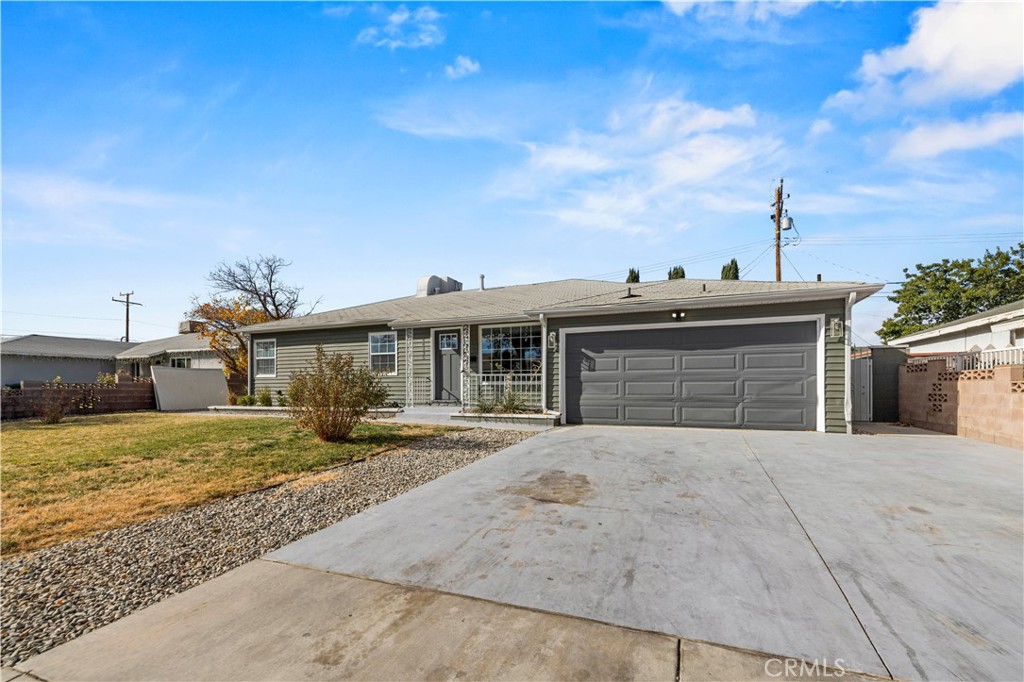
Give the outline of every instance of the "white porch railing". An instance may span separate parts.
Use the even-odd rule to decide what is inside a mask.
[[[430,377],[413,377],[412,384],[412,394],[410,397],[410,406],[421,405],[427,405],[433,400],[432,383]]]
[[[1024,348],[1014,347],[1015,348],[994,349],[956,354],[956,370],[960,371],[976,369],[989,369],[996,366],[1024,364]]]
[[[482,409],[490,410],[500,405],[502,401],[517,402],[507,395],[510,392],[514,393],[524,407],[533,410],[542,410],[542,380],[541,375],[471,374],[464,378],[467,382],[467,410]]]

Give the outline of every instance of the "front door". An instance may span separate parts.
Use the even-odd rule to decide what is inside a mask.
[[[449,402],[461,402],[461,351],[459,330],[441,330],[436,333],[435,360],[435,400]]]

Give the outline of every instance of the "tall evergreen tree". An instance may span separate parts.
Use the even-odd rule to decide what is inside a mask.
[[[686,277],[684,268],[678,265],[671,268],[668,272],[668,280],[680,279],[684,279]]]
[[[625,283],[640,283],[640,275],[638,270],[630,267]]]
[[[739,268],[737,260],[733,257],[727,264],[723,265],[721,273],[721,280],[739,280]]]

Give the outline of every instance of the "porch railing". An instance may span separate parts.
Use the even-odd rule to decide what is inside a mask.
[[[523,407],[532,410],[539,410],[543,409],[542,398],[542,380],[541,375],[471,374],[464,379],[467,383],[467,410],[492,409],[508,399],[506,393],[513,392],[519,397]]]
[[[427,405],[433,400],[432,383],[430,377],[414,377],[412,383],[412,394],[410,397],[410,406],[421,405]]]

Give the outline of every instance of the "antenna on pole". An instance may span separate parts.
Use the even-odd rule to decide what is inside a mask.
[[[112,297],[111,301],[123,304],[125,305],[125,335],[121,338],[125,342],[129,342],[129,337],[130,317],[129,313],[131,305],[141,306],[141,303],[129,301],[134,292],[122,292],[118,295],[125,297],[123,300]]]

